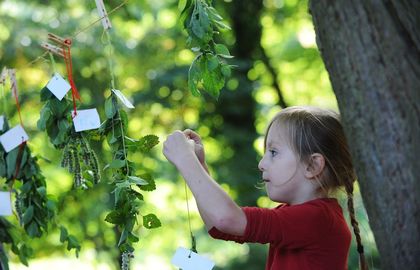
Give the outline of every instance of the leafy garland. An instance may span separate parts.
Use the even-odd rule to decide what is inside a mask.
[[[135,233],[135,227],[139,213],[142,217],[143,221],[142,225],[148,229],[160,227],[161,223],[155,214],[151,213],[144,216],[140,214],[140,208],[144,198],[141,191],[152,191],[156,189],[155,181],[151,174],[143,172],[139,173],[135,163],[128,159],[128,154],[138,152],[146,153],[159,143],[159,138],[154,135],[147,135],[137,140],[126,136],[128,127],[128,120],[127,113],[122,109],[118,103],[119,98],[115,91],[114,76],[112,62],[112,56],[113,50],[109,32],[105,30],[109,52],[108,61],[111,80],[111,94],[105,101],[105,113],[107,118],[101,126],[98,133],[105,136],[113,154],[113,160],[103,168],[112,170],[114,202],[114,208],[105,218],[106,221],[117,226],[121,234],[117,245],[122,253],[121,258],[121,270],[128,270],[130,259],[133,258],[134,249],[133,244],[139,241],[139,237]]]
[[[188,77],[188,85],[191,92],[194,96],[200,96],[199,85],[213,97],[217,99],[221,89],[225,84],[225,79],[231,75],[231,69],[233,66],[227,64],[224,59],[232,58],[228,49],[225,45],[215,43],[214,36],[219,33],[218,31],[230,30],[230,27],[223,23],[223,19],[211,5],[211,1],[207,0],[179,0],[179,9],[181,10],[180,21],[188,34],[187,44],[194,52],[198,53],[192,63],[189,70]]]
[[[40,238],[44,233],[48,232],[48,228],[56,214],[56,202],[47,196],[47,190],[45,178],[42,174],[39,166],[37,157],[32,156],[29,148],[25,142],[18,147],[6,153],[0,145],[0,178],[6,178],[5,184],[15,193],[15,210],[20,224],[30,238]],[[18,232],[18,229],[4,218],[0,218],[0,244],[4,243],[11,244],[11,248],[12,252],[19,256],[20,260],[23,264],[28,265],[27,258],[32,255],[32,250],[26,243],[24,236],[19,237],[22,233]],[[4,269],[8,269],[8,261],[7,256],[4,250],[0,248],[0,263]],[[74,248],[77,252],[81,249],[77,241],[68,245],[67,250]],[[8,122],[4,120],[4,125],[0,135],[9,130]]]
[[[41,91],[41,101],[45,102],[43,107],[37,125],[41,131],[46,131],[52,144],[57,148],[63,150],[63,155],[61,165],[63,167],[67,167],[69,172],[73,174],[74,182],[74,186],[77,188],[87,189],[100,181],[100,175],[98,161],[96,154],[91,148],[89,143],[85,137],[84,132],[75,132],[71,116],[72,108],[72,102],[65,98],[61,101],[56,98],[45,86]]]

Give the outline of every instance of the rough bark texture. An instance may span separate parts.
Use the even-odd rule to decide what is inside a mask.
[[[357,1],[339,0],[311,0],[310,7],[317,35],[317,42],[329,74],[337,99],[359,179],[362,195],[380,254],[382,269],[419,269],[420,261],[419,225],[420,221],[420,159],[418,155],[420,151],[420,16],[420,2],[412,0],[361,0]]]

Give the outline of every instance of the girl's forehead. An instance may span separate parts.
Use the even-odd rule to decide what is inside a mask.
[[[286,133],[287,135],[286,128],[277,121],[271,125],[271,126],[268,131],[267,138],[267,145],[278,144],[283,144],[288,141],[286,141]]]

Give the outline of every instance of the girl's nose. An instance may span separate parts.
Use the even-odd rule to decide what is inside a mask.
[[[263,163],[264,160],[264,156],[260,161],[258,165],[258,167],[260,171],[264,171],[265,170],[264,161]]]

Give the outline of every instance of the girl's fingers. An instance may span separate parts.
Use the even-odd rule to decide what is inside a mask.
[[[195,132],[189,129],[185,129],[187,130],[184,130],[184,133],[187,137],[188,138],[192,140],[196,143],[201,144],[201,139],[199,135]]]

